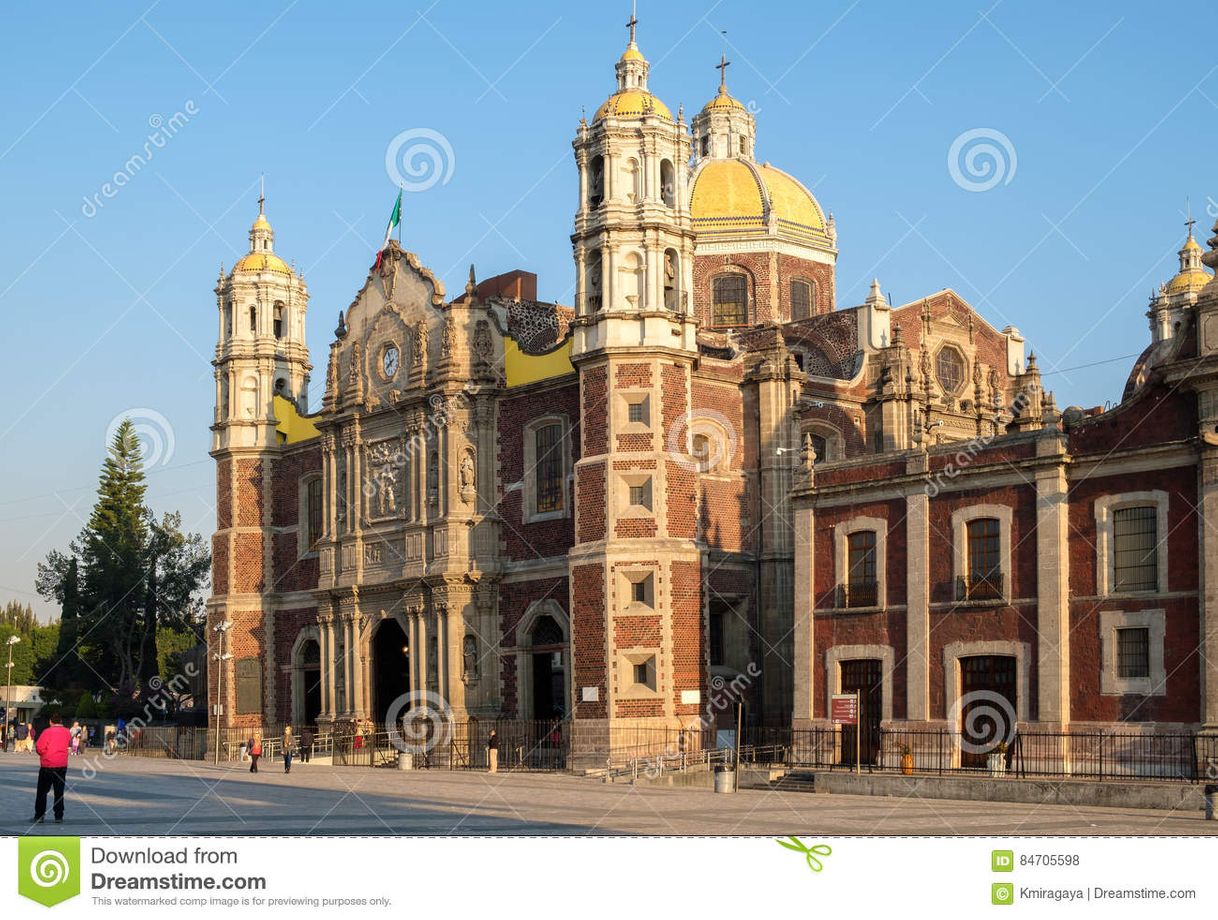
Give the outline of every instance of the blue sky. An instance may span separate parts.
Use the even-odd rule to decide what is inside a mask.
[[[0,66],[0,309],[6,332],[0,372],[0,597],[32,602],[34,563],[75,535],[88,515],[108,428],[123,412],[140,411],[153,437],[150,499],[158,509],[180,509],[189,527],[207,534],[214,525],[213,468],[208,456],[217,270],[243,253],[263,173],[278,253],[301,268],[311,291],[309,341],[319,382],[335,319],[361,285],[396,192],[386,167],[386,147],[403,131],[428,128],[447,139],[449,180],[406,196],[403,242],[457,291],[472,260],[483,277],[520,266],[539,273],[541,297],[569,302],[573,285],[569,238],[577,185],[569,145],[583,106],[593,111],[613,87],[613,64],[625,44],[629,3],[344,3],[57,4],[9,9]],[[1211,48],[1218,14],[1201,3],[1182,10],[1135,3],[980,2],[920,4],[841,0],[810,2],[641,3],[639,44],[652,63],[652,91],[690,116],[714,93],[725,37],[731,90],[758,113],[758,155],[802,179],[838,221],[838,304],[860,303],[874,274],[898,303],[952,286],[999,328],[1012,322],[1024,332],[1062,406],[1117,400],[1131,360],[1108,361],[1144,348],[1146,295],[1173,272],[1189,198],[1202,241],[1218,214],[1218,73]],[[1001,180],[986,192],[961,187],[985,181],[948,168],[953,141],[976,128],[1010,143],[998,151]],[[124,168],[160,125],[160,139],[173,132],[138,171]],[[129,173],[117,193],[86,206],[119,171]]]

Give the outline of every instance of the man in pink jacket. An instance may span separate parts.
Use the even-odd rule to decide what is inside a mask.
[[[50,717],[50,725],[37,737],[36,750],[40,757],[40,767],[37,786],[35,813],[31,823],[44,823],[47,793],[54,788],[54,821],[62,824],[64,811],[64,795],[70,743],[70,732],[62,725],[60,716],[56,713]]]

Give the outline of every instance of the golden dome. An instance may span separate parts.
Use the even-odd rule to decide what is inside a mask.
[[[747,111],[746,106],[738,100],[727,93],[725,88],[721,88],[720,92],[710,101],[703,107],[702,112],[707,113],[729,111]]]
[[[242,257],[234,267],[234,271],[246,271],[250,272],[269,271],[292,275],[292,269],[281,259],[272,253],[266,252],[252,252]]]
[[[271,230],[269,222],[266,218],[264,213],[260,213],[254,223],[252,229],[260,229]]]
[[[625,89],[615,93],[598,109],[593,118],[594,122],[610,116],[622,118],[642,117],[648,115],[658,115],[671,121],[672,117],[670,110],[655,96],[646,90],[638,89]]]
[[[787,174],[767,164],[758,165],[743,159],[713,159],[705,161],[695,176],[691,200],[691,214],[695,225],[712,232],[716,230],[761,231],[766,229],[768,220],[772,215],[779,228],[798,233],[805,232],[825,233],[825,220],[820,206],[803,185]]]
[[[1212,280],[1213,276],[1203,269],[1194,269],[1180,272],[1166,285],[1167,294],[1175,294],[1200,291],[1204,287]]]
[[[631,42],[621,56],[620,61],[645,61],[645,58],[635,43]]]

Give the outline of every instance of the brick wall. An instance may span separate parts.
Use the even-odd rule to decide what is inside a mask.
[[[576,714],[581,718],[607,718],[608,689],[606,659],[606,622],[604,570],[599,564],[574,566],[571,573],[572,650],[573,666],[573,684],[576,696]],[[599,687],[599,702],[580,702],[580,692],[583,687]]]

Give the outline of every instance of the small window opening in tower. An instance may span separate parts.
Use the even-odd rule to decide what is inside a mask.
[[[700,150],[701,156],[705,157],[709,155],[710,143],[709,135],[704,135],[701,139]]]
[[[283,338],[283,308],[281,304],[276,304],[274,311],[273,328],[274,326],[274,334],[276,338]]]
[[[251,333],[256,333],[257,329],[257,310],[255,306],[249,306],[249,328]]]

